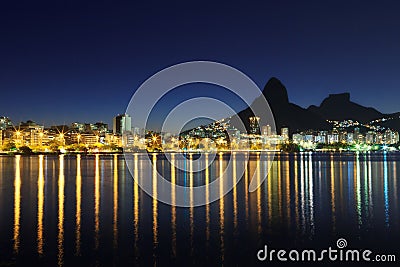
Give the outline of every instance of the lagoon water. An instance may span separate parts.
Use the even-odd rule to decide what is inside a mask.
[[[172,265],[245,265],[257,263],[256,253],[267,244],[270,249],[316,248],[336,247],[336,239],[345,238],[350,248],[369,249],[376,253],[396,254],[400,235],[400,210],[398,197],[400,190],[399,171],[400,155],[395,153],[371,153],[367,154],[319,153],[277,154],[268,177],[258,190],[250,193],[247,189],[253,173],[258,177],[262,177],[267,169],[265,159],[256,153],[250,153],[249,167],[237,185],[224,197],[206,206],[191,208],[174,207],[157,201],[142,191],[129,172],[123,155],[96,155],[0,156],[0,265],[25,265],[40,264],[46,266],[100,266],[123,265],[159,266]],[[166,157],[159,155],[136,154],[132,161],[134,173],[139,179],[153,179],[141,173],[144,167],[154,168],[168,179],[182,185],[204,183],[204,173],[191,176],[171,168]],[[235,157],[226,153],[217,156],[208,168],[207,176],[212,180],[225,168],[228,160],[233,160],[237,165],[244,164],[239,152]],[[156,167],[148,166],[147,156]],[[183,159],[181,165],[190,164]]]

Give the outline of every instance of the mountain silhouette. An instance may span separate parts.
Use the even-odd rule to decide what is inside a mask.
[[[373,108],[369,107],[365,107],[350,101],[350,93],[343,93],[341,94],[332,94],[327,98],[323,101],[319,107],[315,106],[309,106],[308,110],[326,119],[333,120],[341,121],[346,120],[356,120],[362,123],[367,123],[380,118],[384,117],[385,115]]]
[[[322,117],[319,114],[303,108],[295,104],[289,102],[287,90],[285,86],[277,78],[273,77],[266,84],[262,92],[263,95],[268,102],[274,116],[276,128],[279,131],[283,127],[289,127],[290,132],[294,132],[312,129],[317,129],[326,130],[331,128],[330,124]],[[249,117],[253,116],[253,113],[250,107],[238,113],[239,117],[246,127],[249,131]],[[255,106],[262,101],[259,96],[250,106]],[[260,126],[264,126],[267,122],[260,121]],[[232,120],[235,121],[236,117]]]
[[[271,77],[265,86],[260,97],[256,98],[250,106],[230,118],[231,125],[237,128],[241,129],[240,125],[244,125],[248,133],[250,133],[250,122],[249,118],[255,116],[251,108],[266,108],[262,96],[267,100],[273,115],[276,128],[271,123],[272,117],[266,118],[260,118],[259,127],[269,124],[272,126],[272,130],[280,134],[281,128],[288,127],[291,134],[297,132],[312,130],[331,130],[333,125],[327,121],[339,121],[350,120],[357,121],[363,124],[369,124],[400,131],[400,113],[386,114],[382,113],[371,107],[366,107],[350,101],[350,93],[332,94],[325,98],[319,106],[312,105],[306,109],[289,102],[288,94],[286,88],[278,78]],[[366,131],[370,128],[363,127]]]
[[[378,125],[395,130],[400,131],[400,113],[384,114],[373,108],[360,105],[351,101],[349,93],[335,94],[331,94],[318,106],[313,105],[306,109],[289,102],[288,94],[286,88],[279,79],[273,77],[269,79],[262,92],[263,95],[269,104],[275,120],[276,127],[278,134],[282,127],[288,127],[291,133],[309,130],[328,130],[332,129],[332,125],[327,120],[336,120],[341,121],[350,119],[362,123],[369,123],[378,119],[386,118],[385,120],[374,122],[374,125]],[[241,111],[237,115],[243,123],[249,133],[249,117],[254,116],[250,107]],[[251,105],[251,107],[264,102],[258,97]],[[234,126],[236,122],[237,117],[233,116],[232,120]],[[260,127],[268,123],[260,121]]]

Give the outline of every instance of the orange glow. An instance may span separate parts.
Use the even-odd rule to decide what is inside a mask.
[[[44,205],[44,183],[43,162],[43,155],[39,155],[39,165],[38,186],[38,209],[37,213],[38,226],[37,231],[38,253],[41,257],[43,254],[43,248],[44,242],[43,231],[43,227]]]
[[[16,253],[17,255],[19,251],[20,237],[20,224],[21,192],[21,186],[20,165],[20,160],[21,156],[17,155],[15,159],[16,161],[15,173],[14,190],[14,232],[13,236],[14,246],[13,246],[15,255]]]

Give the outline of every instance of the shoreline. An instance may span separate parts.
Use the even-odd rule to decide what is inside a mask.
[[[34,152],[30,153],[14,152],[0,152],[0,156],[14,156],[18,155],[25,156],[37,156],[42,155],[46,156],[63,155],[106,155],[143,154],[159,155],[168,154],[200,154],[204,153],[209,154],[216,154],[223,153],[221,154],[244,153],[256,154],[259,153],[272,153],[281,155],[282,154],[287,155],[294,154],[292,155],[299,154],[355,154],[383,154],[387,153],[394,154],[400,154],[400,151],[387,151],[383,150],[377,151],[334,151],[330,150],[322,151],[302,151],[298,152],[276,151],[252,150],[233,150],[231,151],[218,151],[214,152],[206,151],[208,152],[190,151],[177,151],[155,152],[148,152],[144,151],[130,152],[124,153],[123,151],[107,152],[69,152],[65,153],[57,152]]]

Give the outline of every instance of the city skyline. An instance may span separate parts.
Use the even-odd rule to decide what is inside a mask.
[[[400,149],[399,131],[372,124],[365,124],[350,120],[342,121],[331,121],[331,130],[309,129],[305,131],[295,131],[291,136],[289,127],[281,127],[279,130],[269,124],[265,125],[260,124],[260,117],[249,117],[250,128],[243,132],[232,126],[230,119],[224,119],[178,133],[166,132],[157,132],[146,129],[140,129],[131,125],[131,117],[127,114],[119,114],[113,118],[112,130],[105,123],[73,123],[69,125],[52,126],[47,128],[32,121],[28,121],[15,126],[7,117],[0,117],[0,153],[20,153],[24,154],[39,153],[94,153],[149,152],[163,152],[167,153],[176,152],[206,152],[221,151],[225,152],[246,151],[280,151],[289,152],[312,151],[365,151],[396,151]]]
[[[49,124],[71,123],[79,117],[84,121],[100,121],[105,118],[107,123],[111,124],[111,114],[123,113],[132,95],[142,82],[163,68],[179,63],[194,60],[209,60],[226,63],[249,75],[261,89],[269,77],[275,76],[281,79],[288,89],[291,101],[305,107],[318,104],[330,93],[350,92],[354,100],[361,104],[374,107],[385,113],[397,112],[400,80],[398,73],[400,54],[398,49],[400,42],[398,31],[400,27],[397,12],[399,6],[398,2],[373,3],[322,3],[314,2],[287,4],[277,3],[259,3],[251,5],[194,3],[182,5],[161,4],[156,12],[146,3],[121,3],[110,6],[106,3],[69,3],[3,3],[0,18],[3,40],[0,46],[1,67],[0,80],[3,101],[0,114],[11,117],[15,121],[25,121],[33,117],[40,123]],[[236,109],[244,108],[237,100],[227,96],[226,101]],[[198,87],[189,85],[186,89],[188,97],[192,93],[198,93]],[[203,85],[203,95],[211,95],[214,88]],[[152,19],[156,15],[158,23]]]

